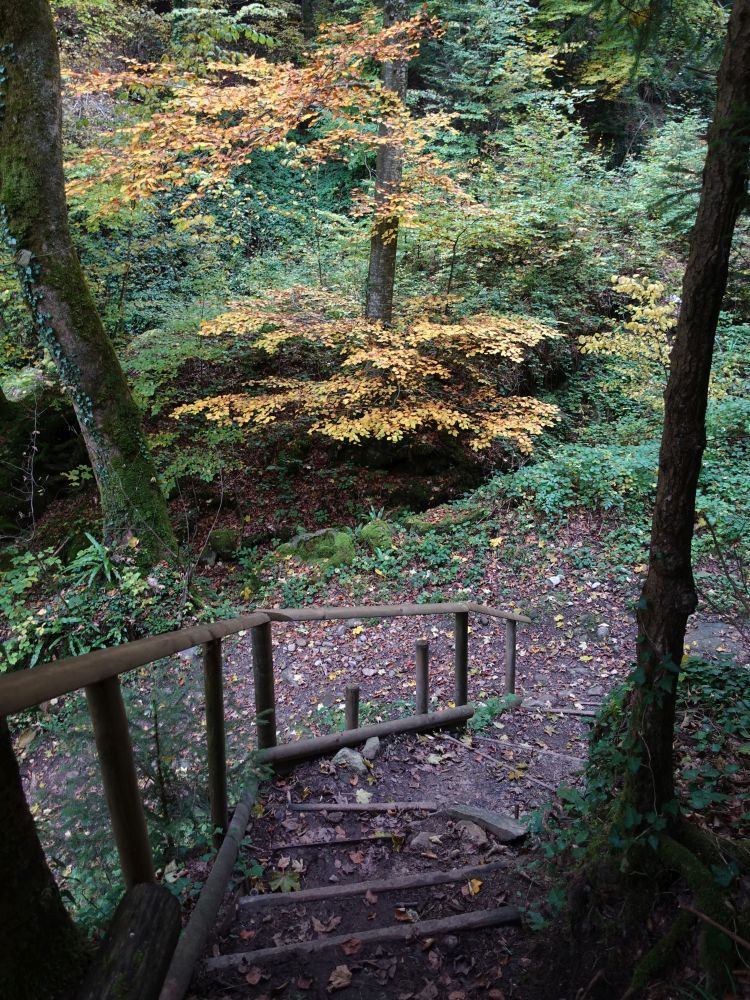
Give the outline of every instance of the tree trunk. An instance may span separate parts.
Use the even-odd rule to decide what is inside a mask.
[[[144,563],[176,549],[165,502],[140,424],[140,417],[112,345],[103,328],[74,249],[68,223],[62,160],[60,70],[54,25],[47,0],[0,0],[0,232],[13,250],[19,278],[39,336],[55,362],[62,384],[74,407],[99,487],[106,543],[117,546],[132,534],[138,538]]]
[[[726,284],[733,230],[744,199],[748,168],[748,135],[750,131],[750,0],[735,0],[731,12],[724,55],[719,72],[715,113],[709,135],[700,202],[683,283],[681,303],[666,393],[656,501],[652,525],[649,568],[639,605],[637,667],[629,723],[630,748],[640,758],[640,768],[626,779],[625,797],[642,815],[659,810],[674,798],[673,743],[677,679],[683,654],[687,618],[698,605],[691,560],[696,491],[706,441],[705,418],[716,328]]]
[[[9,1000],[45,1000],[74,985],[81,977],[87,961],[84,941],[64,908],[58,888],[47,865],[23,791],[18,767],[6,722],[0,716],[0,801],[3,809],[0,827],[0,932],[0,996]]]
[[[376,207],[377,217],[371,241],[366,304],[366,318],[390,326],[392,318],[399,221],[398,216],[382,216],[382,210],[390,198],[400,190],[402,175],[402,158],[401,147],[397,141],[379,144],[376,165]],[[404,60],[398,60],[383,63],[383,86],[402,102],[406,99],[408,63]],[[383,22],[388,27],[408,17],[408,6],[405,0],[385,0]],[[380,133],[381,139],[390,137],[389,128],[381,124]]]
[[[315,6],[315,0],[301,0],[300,4],[301,8],[301,16],[303,37],[308,40],[314,39],[316,31]]]

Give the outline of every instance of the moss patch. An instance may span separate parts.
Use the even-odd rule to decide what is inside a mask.
[[[295,557],[306,563],[321,565],[325,567],[334,567],[351,564],[356,556],[353,538],[349,533],[335,529],[324,529],[320,531],[300,535],[279,547],[276,551],[280,557]]]
[[[380,519],[373,519],[362,527],[360,534],[362,541],[366,543],[373,551],[378,550],[385,551],[393,548],[392,530],[386,522]]]

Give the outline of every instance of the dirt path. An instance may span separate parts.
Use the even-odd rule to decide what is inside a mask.
[[[418,922],[511,906],[530,910],[546,886],[540,875],[522,870],[532,856],[524,843],[504,844],[475,825],[465,825],[441,812],[358,813],[337,809],[341,802],[355,803],[357,792],[366,789],[374,802],[432,800],[447,807],[461,802],[512,814],[522,802],[521,813],[545,800],[545,789],[502,779],[508,765],[501,754],[497,765],[440,734],[418,737],[394,737],[384,741],[366,780],[323,760],[298,767],[289,778],[274,782],[262,800],[263,814],[252,821],[243,858],[249,873],[241,892],[266,892],[280,881],[286,889],[320,887],[491,863],[502,867],[461,883],[374,893],[328,902],[295,903],[293,890],[287,904],[257,910],[240,907],[238,918],[213,946],[212,956],[251,952],[241,966],[210,971],[194,983],[193,996],[208,1000],[238,995],[259,1000],[276,996],[292,999],[329,997],[404,1000],[488,998],[492,1000],[527,996],[525,983],[534,936],[526,927],[517,925],[436,936],[404,943],[368,944],[360,941],[357,934],[404,922],[416,927]],[[345,943],[311,956],[254,962],[251,951],[344,934]],[[328,812],[296,812],[292,803],[329,803]]]

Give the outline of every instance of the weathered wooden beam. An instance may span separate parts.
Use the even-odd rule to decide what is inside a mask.
[[[127,892],[118,906],[101,948],[97,952],[81,987],[75,1000],[157,1000],[180,933],[180,906],[178,900],[165,886],[153,884],[138,884]]]
[[[233,953],[210,959],[206,962],[206,969],[211,972],[235,967],[245,964],[255,964],[266,961],[277,961],[297,956],[306,956],[339,947],[356,938],[363,945],[402,941],[408,942],[425,938],[521,922],[521,913],[516,907],[503,907],[494,909],[473,911],[449,917],[408,923],[401,923],[367,931],[356,932],[247,952]]]
[[[253,628],[252,633],[253,664],[256,712],[257,742],[259,750],[266,750],[277,745],[276,727],[276,711],[271,623],[267,621]]]
[[[155,875],[145,816],[137,779],[127,718],[119,678],[113,677],[86,687],[88,707],[92,722],[104,789],[109,811],[113,833],[119,856],[124,879],[127,887],[143,882],[154,882]]]
[[[459,612],[455,614],[454,639],[455,644],[454,659],[455,692],[454,697],[455,704],[459,706],[466,705],[468,701],[468,621],[469,617],[468,612]]]
[[[459,603],[386,605],[339,608],[320,608],[259,610],[249,615],[142,639],[75,657],[71,657],[38,666],[32,671],[21,671],[0,676],[0,714],[11,714],[108,678],[113,677],[184,650],[252,628],[267,621],[291,622],[451,614],[472,612],[491,617],[528,623],[529,617],[470,602]]]
[[[416,714],[426,714],[429,709],[429,644],[427,640],[421,639],[416,641],[416,680],[415,703]]]
[[[456,708],[375,724],[371,724],[357,729],[293,742],[261,751],[260,758],[263,762],[273,765],[287,765],[294,762],[327,754],[346,746],[354,746],[364,742],[372,736],[382,736],[405,732],[417,732],[459,725],[473,716],[473,706],[461,706]]]
[[[347,685],[345,692],[345,728],[348,730],[354,730],[358,728],[359,724],[359,715],[360,687],[357,685]]]
[[[35,706],[42,702],[119,675],[189,648],[245,630],[269,620],[268,616],[258,613],[207,625],[201,625],[94,651],[80,656],[63,658],[34,668],[0,676],[0,714],[7,715]]]
[[[203,645],[203,663],[206,722],[209,798],[214,845],[218,849],[228,826],[225,719],[224,709],[222,647],[220,638]]]
[[[384,893],[451,883],[466,882],[474,878],[483,878],[491,873],[510,868],[510,861],[498,861],[482,865],[474,865],[446,871],[430,871],[384,879],[379,879],[362,882],[325,886],[284,893],[268,893],[260,895],[242,897],[239,902],[240,907],[252,911],[279,906],[292,906],[311,901],[323,901],[363,896],[368,892],[375,893]]]
[[[359,803],[355,802],[307,803],[292,803],[287,806],[288,811],[299,812],[358,812],[371,813],[401,811],[437,811],[440,807],[436,801],[416,801],[410,802],[394,801],[392,802],[379,802]]]
[[[506,620],[505,627],[505,694],[515,694],[516,680],[516,653],[517,647],[516,642],[517,622],[512,620]]]
[[[382,605],[346,607],[316,607],[306,608],[256,609],[260,613],[267,614],[273,621],[304,621],[345,620],[355,618],[391,618],[389,617],[453,614],[461,612],[472,612],[494,618],[515,620],[519,622],[528,623],[532,620],[526,616],[470,602],[451,603]]]
[[[251,808],[255,800],[255,791],[247,791],[235,811],[230,825],[196,905],[175,949],[160,995],[158,1000],[182,1000],[190,984],[194,968],[205,949],[207,940],[215,925],[217,916],[231,876],[240,846],[249,822]]]

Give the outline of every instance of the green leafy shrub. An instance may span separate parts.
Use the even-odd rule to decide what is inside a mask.
[[[107,548],[87,533],[88,546],[67,563],[51,548],[38,552],[28,551],[11,556],[9,568],[0,575],[0,607],[7,625],[6,639],[0,646],[0,670],[25,668],[48,659],[77,655],[130,640],[144,634],[164,632],[179,627],[187,614],[196,610],[181,571],[162,563],[146,575],[135,566],[135,559],[115,562]]]
[[[500,479],[499,488],[511,499],[530,502],[536,509],[550,517],[561,517],[570,509],[578,507],[620,512],[641,511],[650,503],[654,495],[656,480],[658,447],[656,442],[647,442],[641,445],[627,446],[587,446],[575,444],[560,445],[545,459]]]

